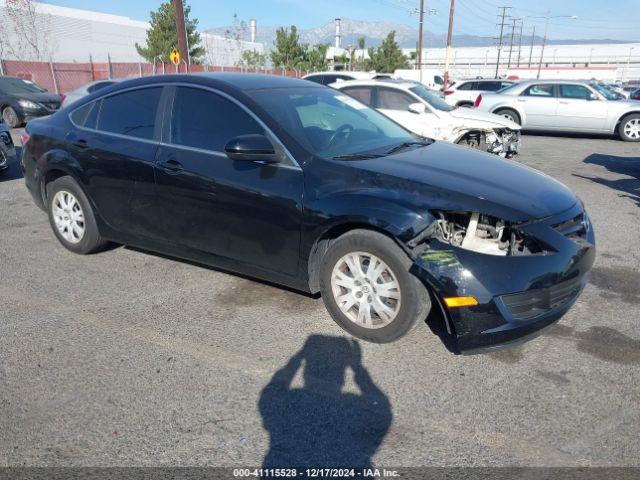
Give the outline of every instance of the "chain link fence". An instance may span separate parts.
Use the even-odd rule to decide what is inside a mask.
[[[138,62],[140,63],[110,62],[89,62],[85,63],[67,62],[42,62],[11,60],[0,60],[0,75],[20,77],[34,82],[52,92],[64,94],[92,81],[115,78],[133,78],[154,75],[191,72],[234,72],[267,74],[299,78],[309,73],[301,70],[269,69],[253,69],[238,67],[212,66],[206,65],[189,65],[183,64],[178,67],[172,64]]]

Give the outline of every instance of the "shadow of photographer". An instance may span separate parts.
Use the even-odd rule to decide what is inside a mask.
[[[387,397],[375,384],[362,364],[361,351],[358,342],[338,337],[315,335],[308,338],[301,350],[294,355],[285,366],[276,372],[261,393],[259,408],[264,424],[270,435],[270,446],[263,462],[264,468],[305,467],[329,468],[334,467],[371,467],[372,456],[381,444],[392,422],[391,406]],[[347,367],[352,370],[355,384],[361,393],[345,392]],[[301,388],[291,386],[300,368],[304,384]]]

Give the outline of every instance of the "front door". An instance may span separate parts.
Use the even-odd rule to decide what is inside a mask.
[[[559,104],[557,114],[557,123],[558,127],[564,130],[587,131],[600,131],[604,130],[607,119],[607,102],[602,100],[595,100],[590,97],[594,93],[590,89],[583,85],[577,84],[559,84]]]
[[[297,274],[302,208],[303,173],[298,166],[287,162],[267,165],[258,161],[233,161],[224,154],[224,145],[234,137],[246,134],[265,134],[264,129],[251,115],[234,101],[219,93],[204,88],[180,86],[175,88],[167,141],[162,144],[158,152],[156,176],[159,206],[162,212],[166,238],[170,243],[291,275]]]

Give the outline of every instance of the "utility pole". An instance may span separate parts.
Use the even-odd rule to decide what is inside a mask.
[[[452,39],[453,23],[454,19],[454,4],[455,0],[450,0],[450,11],[446,50],[445,61],[444,84],[444,88],[448,87],[449,83],[449,67],[450,55]]]
[[[520,67],[521,58],[522,42],[523,29],[524,21],[524,16],[520,21],[520,25],[518,47],[518,54],[517,67]]]
[[[177,46],[181,59],[183,59],[188,67],[190,62],[187,44],[187,39],[184,15],[183,4],[183,0],[173,0],[174,9],[178,44]]]
[[[536,29],[535,24],[532,29],[531,42],[530,52],[528,66],[530,69],[532,62],[532,57],[535,39],[535,33]]]
[[[511,60],[513,48],[514,40],[515,28],[517,19],[513,18],[512,21],[512,26],[510,38],[510,43],[508,61],[508,68],[510,68],[511,64]]]
[[[417,64],[419,71],[419,78],[421,84],[422,82],[422,53],[423,29],[424,7],[424,0],[420,0],[419,21],[419,30],[417,58]]]
[[[499,7],[499,9],[502,10],[501,16],[500,27],[500,33],[498,51],[496,66],[496,70],[495,77],[499,79],[499,70],[501,53],[503,42],[503,35],[507,10],[511,9],[512,7],[506,6]]]
[[[537,73],[537,77],[535,78],[539,79],[540,78],[543,59],[547,38],[549,21],[551,17],[547,14],[545,25],[545,29],[541,48],[541,52],[539,62]]]

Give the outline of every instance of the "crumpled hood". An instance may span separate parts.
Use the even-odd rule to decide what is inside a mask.
[[[567,210],[578,201],[573,192],[560,182],[536,170],[502,158],[444,142],[437,141],[426,147],[407,150],[391,156],[354,162],[354,166],[403,180],[397,183],[396,194],[404,202],[410,202],[416,208],[431,208],[475,210],[494,215],[513,221],[527,221],[552,215]]]
[[[449,115],[459,120],[470,122],[470,125],[475,125],[481,122],[486,125],[491,124],[494,128],[498,127],[507,128],[516,131],[521,129],[521,126],[511,121],[504,117],[494,114],[477,110],[475,109],[463,107],[459,107],[449,112]]]

